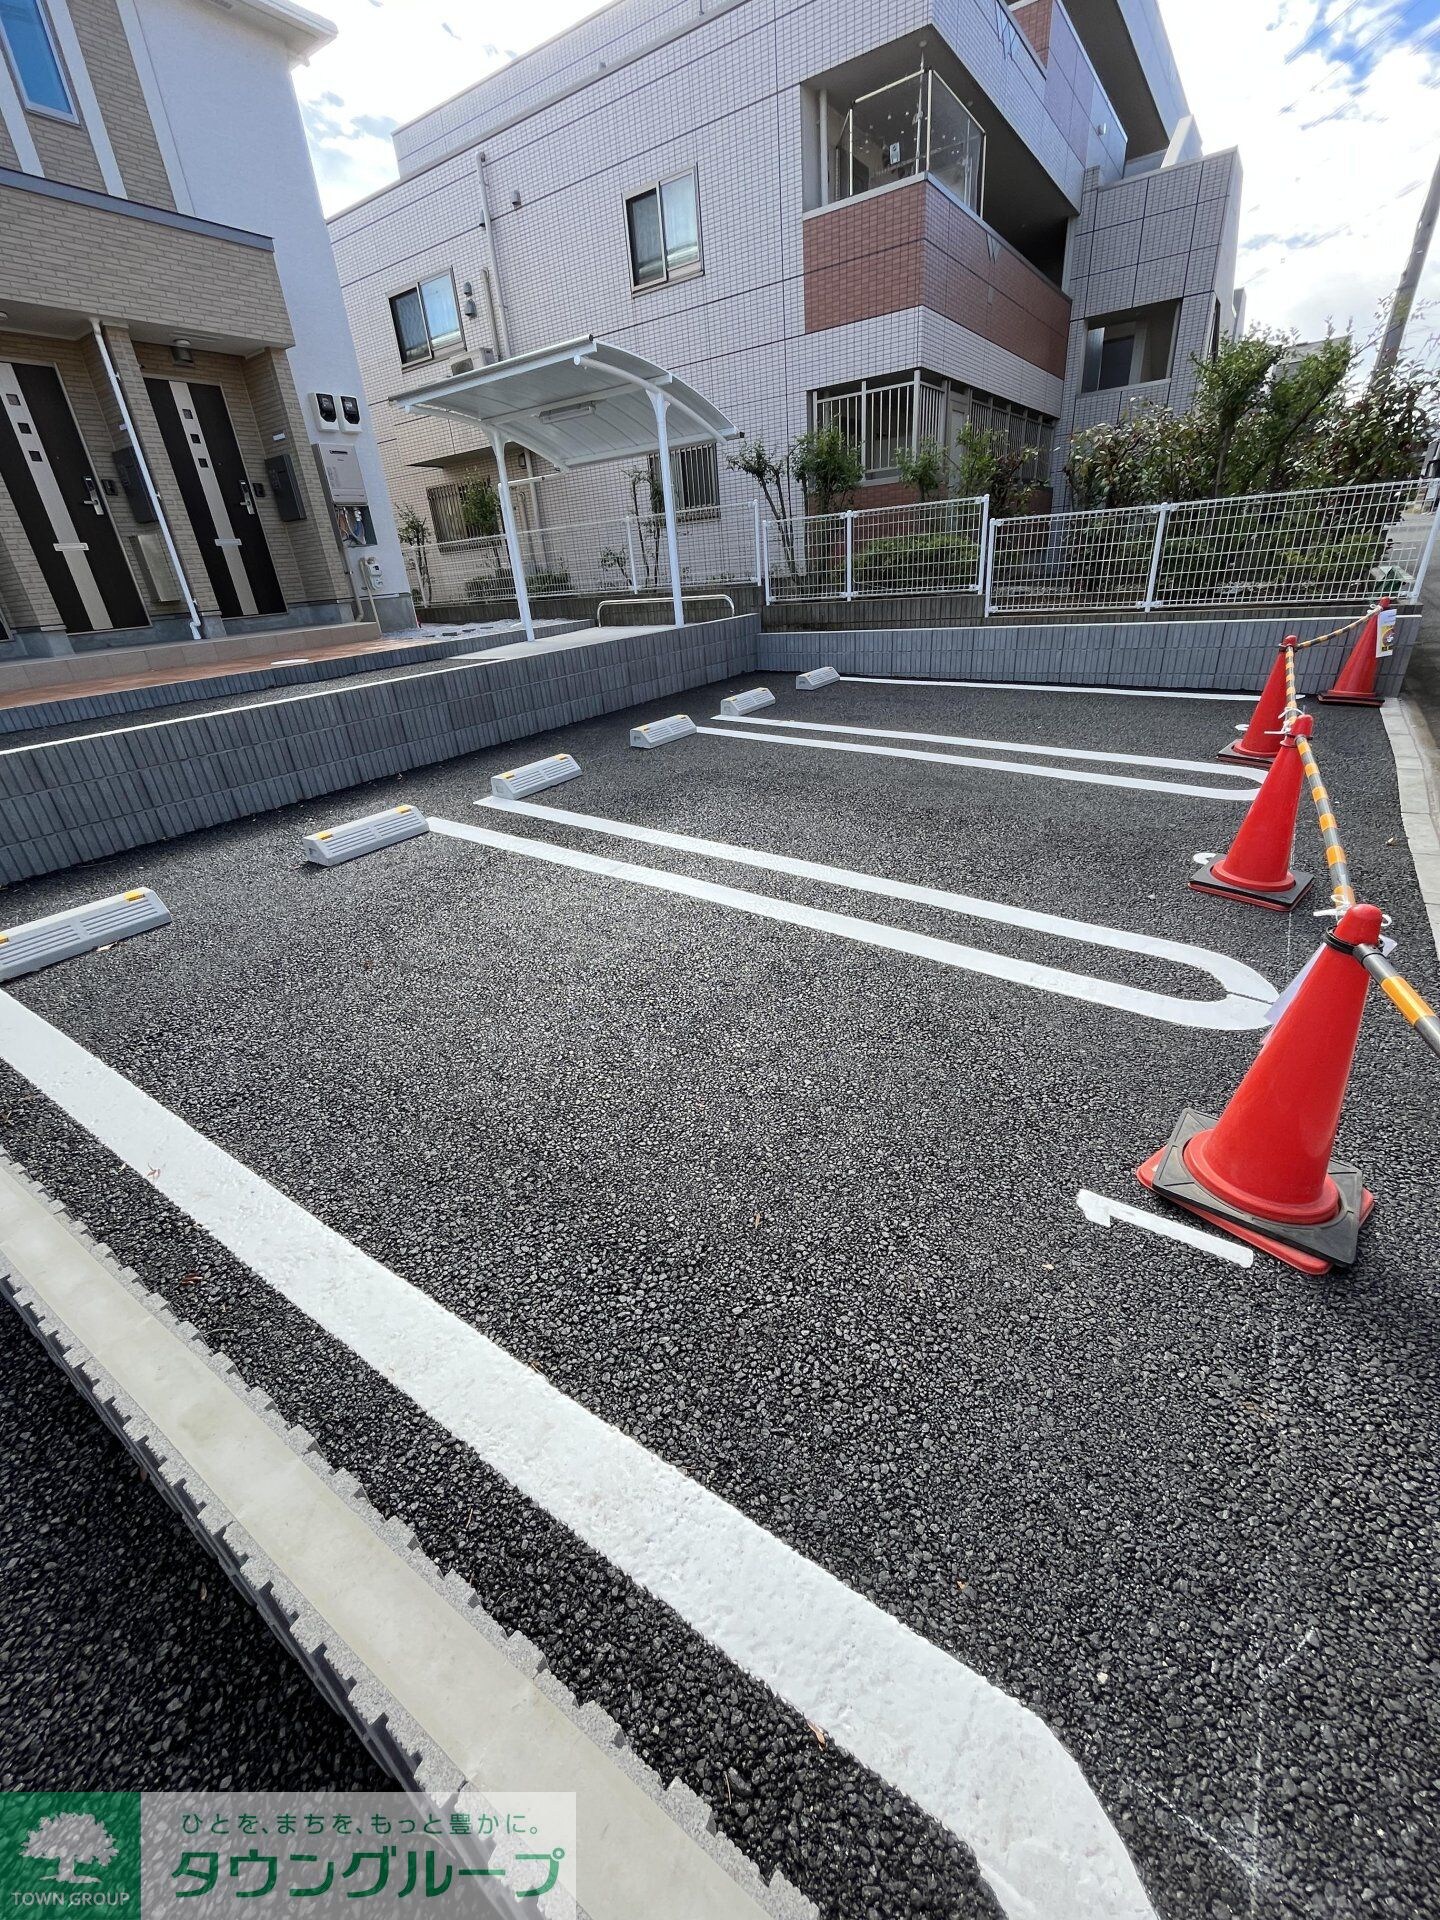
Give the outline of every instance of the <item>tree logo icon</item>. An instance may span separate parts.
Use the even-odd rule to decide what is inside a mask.
[[[105,1825],[92,1814],[68,1812],[46,1816],[26,1838],[21,1857],[31,1860],[56,1862],[53,1880],[64,1883],[94,1884],[100,1877],[99,1871],[81,1872],[82,1866],[102,1870],[115,1860],[117,1847]]]

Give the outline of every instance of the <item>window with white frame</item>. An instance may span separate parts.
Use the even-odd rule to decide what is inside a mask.
[[[463,345],[464,338],[452,273],[446,271],[390,297],[392,321],[402,363],[409,366],[432,359],[439,353]],[[0,5],[8,4],[8,0],[0,0]]]
[[[0,38],[24,105],[28,110],[72,120],[77,117],[43,0],[0,0]]]
[[[701,272],[700,224],[697,174],[692,170],[661,181],[627,198],[625,205],[632,286],[638,291]]]
[[[677,512],[701,513],[716,511],[719,505],[718,451],[713,441],[696,446],[671,449],[670,458],[674,504]],[[648,457],[651,480],[652,497],[659,492],[659,453],[650,453]]]

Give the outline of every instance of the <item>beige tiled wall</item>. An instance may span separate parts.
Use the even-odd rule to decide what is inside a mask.
[[[6,298],[65,310],[125,315],[131,325],[143,323],[175,333],[186,331],[245,336],[285,346],[294,338],[272,253],[262,248],[50,197],[20,188],[0,187],[0,307]]]
[[[115,0],[68,0],[70,14],[103,115],[105,126],[128,196],[152,205],[172,208],[176,204]]]

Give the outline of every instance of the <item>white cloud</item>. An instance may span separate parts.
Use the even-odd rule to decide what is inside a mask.
[[[1262,8],[1245,0],[1161,0],[1180,72],[1208,150],[1238,145],[1245,172],[1239,280],[1248,290],[1248,320],[1318,338],[1330,322],[1364,340],[1388,304],[1410,249],[1416,222],[1436,157],[1435,89],[1440,78],[1440,8],[1424,0],[1276,0]],[[1411,322],[1406,352],[1433,356],[1440,308],[1440,257],[1433,253],[1420,296],[1430,307]],[[1318,27],[1325,18],[1339,24],[1326,33]]]
[[[388,128],[412,119],[595,9],[593,0],[528,0],[481,7],[475,0],[315,0],[318,7],[339,29],[338,39],[294,73],[324,206],[331,213],[394,180],[396,171]]]
[[[1208,150],[1239,145],[1246,173],[1239,274],[1254,322],[1321,336],[1329,323],[1365,338],[1395,288],[1434,160],[1436,86],[1440,81],[1440,0],[1161,0],[1168,32]],[[332,212],[396,177],[388,128],[416,116],[592,11],[591,0],[506,0],[482,8],[467,0],[329,0],[340,38],[296,74],[324,204]],[[1421,289],[1431,308],[1412,322],[1408,350],[1440,353],[1440,259],[1436,253]]]

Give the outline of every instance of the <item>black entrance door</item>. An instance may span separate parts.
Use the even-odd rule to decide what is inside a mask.
[[[285,604],[233,426],[220,388],[214,384],[147,378],[146,385],[219,608],[228,618],[283,612]]]
[[[0,473],[59,614],[71,634],[148,626],[144,605],[56,369],[47,365],[0,362]]]

